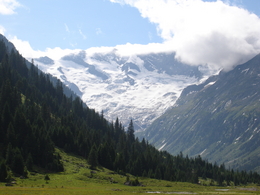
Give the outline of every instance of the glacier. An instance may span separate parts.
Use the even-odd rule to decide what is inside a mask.
[[[201,80],[205,80],[208,74],[205,68],[201,72],[200,67],[191,66],[182,63],[175,59],[175,53],[171,52],[165,53],[155,53],[122,55],[118,50],[112,48],[105,52],[91,52],[88,50],[76,51],[69,54],[64,54],[64,56],[58,59],[52,59],[47,56],[34,59],[35,64],[44,72],[52,75],[60,79],[63,83],[74,91],[89,107],[94,109],[99,112],[103,111],[104,117],[111,121],[115,121],[117,117],[125,127],[129,124],[131,118],[133,120],[136,132],[145,130],[146,127],[152,123],[152,121],[161,115],[168,109],[173,106],[182,91],[182,89],[191,84],[198,84]]]

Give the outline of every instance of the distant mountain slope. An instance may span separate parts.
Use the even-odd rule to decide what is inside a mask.
[[[156,118],[166,111],[167,108],[171,107],[179,96],[183,88],[191,84],[197,83],[205,75],[196,67],[183,64],[174,59],[175,53],[155,53],[136,55],[123,56],[115,49],[111,48],[111,51],[103,52],[96,52],[92,53],[87,50],[73,53],[64,56],[57,60],[53,60],[47,57],[42,57],[34,60],[40,69],[57,77],[66,85],[76,92],[90,108],[95,108],[98,112],[104,111],[104,116],[109,120],[115,120],[117,116],[126,127],[131,117],[133,119],[136,130],[143,130]]]
[[[228,166],[235,168],[260,171],[260,87],[260,54],[246,63],[238,66],[233,70],[227,73],[221,72],[219,75],[211,77],[203,84],[190,86],[185,89],[173,108],[157,119],[144,133],[144,137],[158,148],[168,151],[173,154],[177,154],[181,151],[185,154],[192,156],[200,154],[204,158],[212,162],[224,163]]]

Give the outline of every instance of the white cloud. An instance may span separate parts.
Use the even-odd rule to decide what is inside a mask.
[[[14,0],[0,0],[0,14],[6,15],[10,15],[15,14],[15,10],[16,8],[21,6],[21,5],[18,1]]]
[[[74,52],[76,53],[80,51],[81,50],[60,49],[62,48],[57,47],[53,48],[48,48],[44,51],[37,51],[33,49],[28,41],[24,41],[19,39],[15,36],[9,39],[15,46],[18,51],[26,58],[37,58],[45,56],[47,56],[54,60],[57,60],[64,56]]]
[[[138,9],[142,16],[149,19],[153,23],[157,24],[157,29],[160,36],[164,39],[164,43],[171,46],[176,53],[179,60],[192,65],[205,64],[215,68],[223,68],[227,70],[231,69],[234,64],[238,64],[244,62],[260,52],[260,19],[254,14],[249,13],[247,10],[234,6],[232,6],[219,0],[215,2],[205,2],[201,0],[110,0],[111,2],[123,4],[127,4]]]
[[[0,25],[0,34],[4,35],[5,31],[6,31],[4,27]]]
[[[34,51],[30,45],[28,41],[23,41],[19,39],[15,36],[8,39],[14,44],[16,48],[19,52],[20,53],[25,57],[34,57],[36,55],[37,51]]]
[[[123,56],[139,55],[151,53],[158,53],[163,52],[167,53],[168,52],[172,52],[172,49],[170,44],[164,43],[166,44],[156,43],[152,43],[145,45],[140,44],[136,44],[126,43],[128,44],[121,45],[117,45],[113,47],[93,47],[86,50],[89,55],[93,55],[95,53],[100,53],[105,54],[109,53],[114,52],[118,55]]]
[[[164,44],[158,43],[152,43],[145,45],[138,44],[134,44],[126,43],[128,44],[121,45],[117,45],[113,47],[95,47],[89,48],[86,50],[89,55],[91,55],[95,53],[105,53],[116,52],[118,55],[125,56],[140,54],[154,53],[165,52],[172,52],[171,44],[163,43]],[[15,36],[13,37],[9,37],[9,39],[15,46],[18,51],[26,58],[37,58],[45,56],[47,56],[55,60],[58,60],[64,56],[72,53],[76,53],[80,52],[80,49],[62,49],[58,47],[54,48],[48,48],[44,51],[40,51],[40,50],[37,51],[33,49],[28,41],[25,41],[21,40]],[[77,45],[70,44],[74,47]]]

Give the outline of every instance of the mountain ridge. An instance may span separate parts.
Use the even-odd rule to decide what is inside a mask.
[[[260,138],[260,96],[258,87],[260,84],[260,56],[259,54],[245,64],[239,65],[229,72],[222,72],[218,75],[211,77],[203,84],[190,86],[183,90],[182,94],[172,109],[167,111],[164,115],[155,120],[153,124],[144,132],[144,137],[158,148],[169,151],[170,153],[175,154],[181,151],[185,154],[192,156],[200,154],[203,158],[220,163],[225,163],[233,168],[252,170],[260,170],[259,165],[254,164],[260,160],[259,152],[260,150],[259,142]]]

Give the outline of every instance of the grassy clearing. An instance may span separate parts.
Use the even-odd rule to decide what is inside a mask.
[[[222,188],[215,186],[206,186],[187,183],[163,181],[164,180],[156,180],[148,178],[138,178],[139,182],[141,182],[143,186],[135,186],[137,187],[123,185],[126,180],[126,176],[117,174],[107,169],[99,168],[94,171],[90,170],[86,160],[82,158],[67,154],[62,151],[59,151],[61,155],[65,170],[64,172],[52,174],[48,174],[50,180],[44,180],[46,175],[45,173],[41,173],[30,174],[28,179],[15,178],[17,183],[10,187],[6,187],[4,183],[0,183],[0,195],[5,194],[5,195],[12,194],[23,195],[27,194],[44,195],[54,195],[58,194],[69,195],[96,194],[147,194],[170,194],[214,194],[233,195],[231,194],[247,195],[260,194],[260,186],[234,187],[228,187]],[[131,181],[136,177],[130,176]]]

